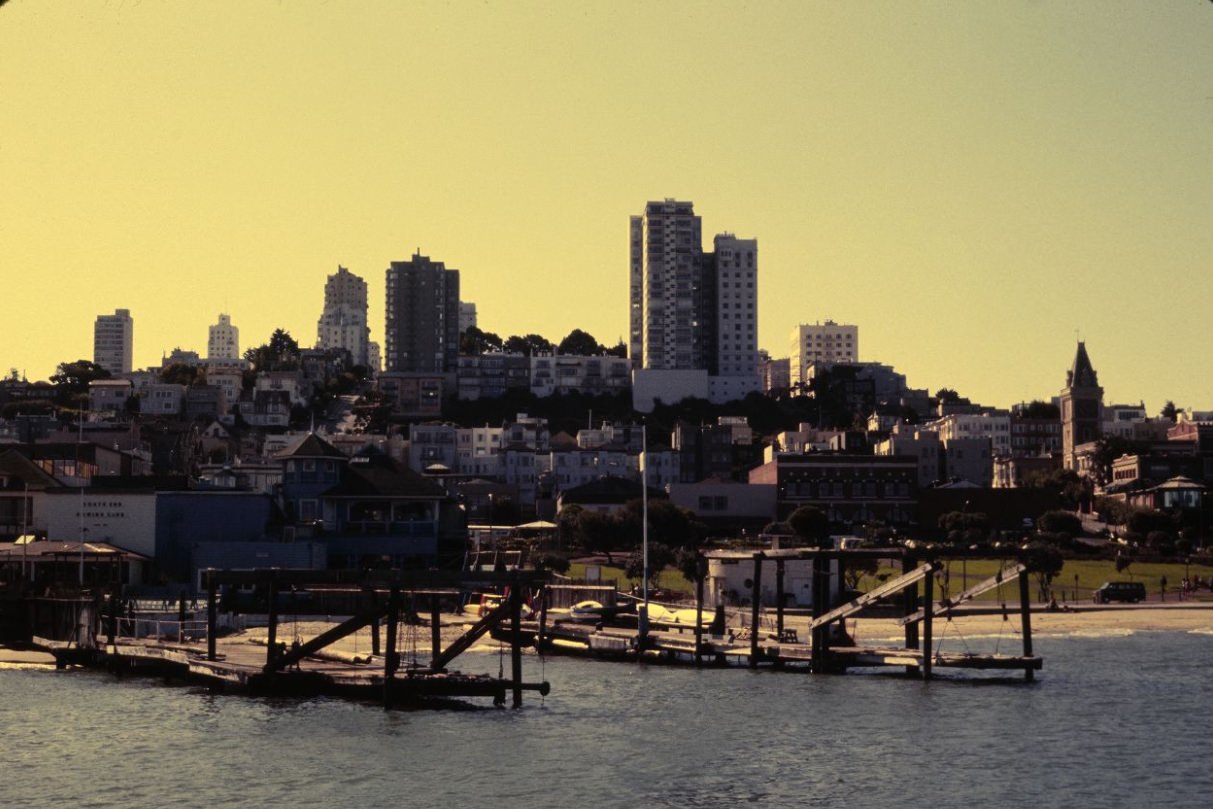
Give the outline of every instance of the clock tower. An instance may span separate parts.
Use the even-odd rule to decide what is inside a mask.
[[[1063,447],[1063,464],[1065,469],[1078,471],[1077,449],[1080,445],[1098,440],[1101,436],[1102,408],[1103,389],[1099,386],[1096,373],[1089,359],[1084,342],[1079,341],[1072,367],[1067,373],[1066,386],[1060,394]]]

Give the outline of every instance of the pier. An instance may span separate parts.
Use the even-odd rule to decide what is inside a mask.
[[[522,707],[524,692],[550,693],[549,683],[524,681],[520,622],[524,595],[545,582],[545,574],[531,572],[462,574],[393,571],[390,575],[356,577],[348,573],[321,571],[206,571],[206,620],[188,620],[183,598],[178,621],[134,617],[123,612],[121,600],[114,595],[54,600],[55,622],[34,619],[37,629],[56,628],[55,637],[34,634],[31,645],[54,655],[57,667],[84,666],[107,669],[117,675],[142,674],[202,685],[217,691],[277,696],[332,696],[379,702],[390,708],[432,707],[472,698],[491,698],[493,705]],[[297,637],[289,645],[278,639],[285,603],[298,594],[316,591],[342,603],[362,606],[352,616],[307,641]],[[224,637],[219,620],[220,593],[225,589],[252,588],[263,595],[268,608],[265,644],[259,646],[237,637]],[[510,676],[464,675],[448,667],[483,635],[497,629],[509,637]],[[500,604],[447,644],[441,634],[441,607],[461,605],[473,587],[501,586],[509,591]],[[429,661],[404,663],[401,652],[402,626],[416,629],[427,623]],[[334,651],[331,646],[359,631],[370,629],[372,647],[364,657]],[[34,598],[27,601],[33,615],[46,616],[47,600]]]
[[[751,565],[748,622],[734,631],[727,631],[723,608],[705,622],[702,578],[698,584],[694,618],[687,622],[650,617],[643,633],[635,611],[617,613],[598,621],[549,614],[545,600],[538,618],[521,624],[541,653],[576,654],[606,659],[697,665],[728,665],[800,670],[816,673],[842,673],[855,668],[895,668],[929,681],[939,669],[1017,671],[1030,682],[1043,667],[1043,660],[1033,652],[1027,559],[1017,558],[994,576],[952,597],[937,597],[935,579],[947,559],[994,558],[988,552],[954,551],[947,552],[819,549],[756,550],[746,557]],[[946,652],[936,646],[936,620],[961,621],[976,597],[1002,585],[1013,589],[1016,603],[1013,608],[1020,647],[1019,654]],[[900,557],[903,574],[843,603],[830,605],[828,582],[851,562],[873,557]],[[846,621],[876,610],[898,611],[905,638],[902,645],[857,645],[847,633]],[[793,628],[783,595],[784,567],[791,560],[806,560],[812,567],[815,584],[809,614],[797,621],[802,628]],[[763,627],[761,600],[762,569],[765,561],[775,562],[777,595],[773,627]]]

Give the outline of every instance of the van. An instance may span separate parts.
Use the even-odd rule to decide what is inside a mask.
[[[1106,582],[1094,591],[1093,598],[1096,603],[1124,602],[1131,603],[1136,603],[1146,599],[1146,589],[1144,583],[1131,581],[1118,581],[1114,582]]]

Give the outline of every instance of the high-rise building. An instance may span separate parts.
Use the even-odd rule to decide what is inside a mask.
[[[236,360],[240,358],[239,347],[239,329],[231,324],[231,320],[229,314],[219,314],[217,324],[209,326],[207,360],[223,359]]]
[[[1101,427],[1103,403],[1103,389],[1098,383],[1097,375],[1091,363],[1083,342],[1079,340],[1072,368],[1067,372],[1066,387],[1061,391],[1060,402],[1062,427],[1063,465],[1065,469],[1079,471],[1078,446],[1096,441],[1101,437]]]
[[[672,370],[707,368],[703,353],[706,346],[701,330],[704,323],[699,316],[704,308],[702,297],[705,292],[701,219],[693,212],[693,203],[668,199],[662,202],[648,202],[643,215],[631,217],[630,356],[635,368]]]
[[[825,367],[835,364],[853,364],[858,362],[858,326],[838,324],[831,320],[814,324],[802,324],[792,329],[789,342],[791,385],[808,383],[807,369],[814,364]]]
[[[630,318],[629,353],[634,369],[648,371],[705,371],[709,397],[714,401],[727,401],[760,389],[757,331],[757,242],[724,233],[714,237],[712,254],[702,252],[702,223],[690,202],[671,200],[647,203],[644,214],[630,218]]]
[[[384,360],[387,372],[409,372],[438,373],[455,372],[458,362],[459,332],[459,271],[445,268],[444,262],[436,262],[418,252],[407,262],[392,262],[386,272],[386,304]]]
[[[316,347],[322,349],[340,348],[349,351],[354,364],[368,366],[368,345],[369,341],[367,284],[364,279],[350,272],[347,268],[339,266],[337,273],[328,276],[325,287],[324,308],[318,322],[317,341]]]
[[[133,320],[128,309],[116,309],[114,315],[100,315],[96,318],[94,330],[94,363],[117,375],[132,372],[133,348]]]
[[[461,334],[469,329],[478,325],[476,305],[474,302],[460,302],[459,307],[459,332]]]

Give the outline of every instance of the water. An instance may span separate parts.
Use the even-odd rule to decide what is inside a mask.
[[[102,673],[17,669],[0,670],[0,726],[4,732],[0,806],[49,807],[411,807],[545,807],[886,806],[1206,807],[1213,784],[1213,737],[1207,731],[1213,684],[1207,668],[1213,649],[1213,634],[1141,633],[1120,637],[1037,639],[1046,667],[1035,684],[972,678],[927,684],[889,675],[814,676],[766,671],[678,669],[553,658],[526,660],[528,681],[545,677],[553,683],[553,695],[526,694],[525,709],[403,713],[334,700],[284,701],[217,695],[146,679],[116,680]],[[497,655],[474,655],[462,662],[464,671],[498,671]]]

